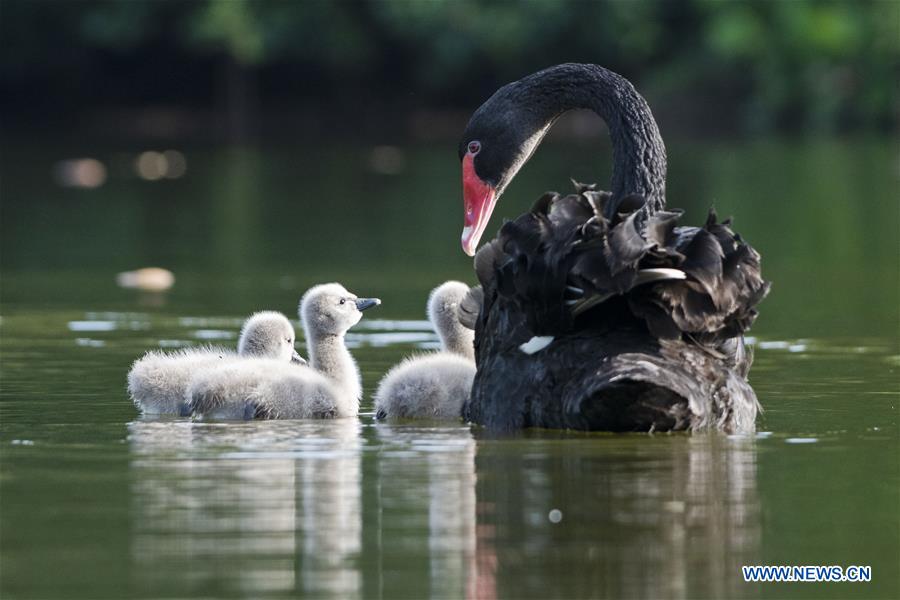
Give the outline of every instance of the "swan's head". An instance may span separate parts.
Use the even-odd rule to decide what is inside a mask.
[[[445,350],[466,356],[474,359],[474,332],[464,327],[459,319],[459,307],[469,291],[469,286],[461,282],[455,281],[447,281],[433,290],[428,298],[427,311],[428,317],[438,334]]]
[[[535,113],[524,108],[529,97],[521,82],[515,82],[501,88],[474,113],[467,126],[459,145],[459,157],[461,161],[464,202],[464,227],[461,240],[463,249],[469,256],[473,256],[499,198],[520,169],[530,157],[553,122],[541,121]]]
[[[307,363],[294,349],[295,337],[294,327],[283,314],[272,311],[262,311],[254,314],[246,320],[242,328],[238,344],[238,353],[243,356],[269,358],[303,364]]]
[[[335,283],[329,283],[315,286],[306,292],[300,302],[299,313],[307,337],[319,337],[333,335],[342,335],[362,319],[362,311],[382,303],[378,298],[359,298],[339,284]]]

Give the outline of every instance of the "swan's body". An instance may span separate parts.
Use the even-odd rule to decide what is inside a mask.
[[[317,418],[349,417],[358,414],[361,386],[359,370],[344,342],[345,333],[362,318],[361,311],[381,303],[376,299],[359,299],[338,284],[323,284],[310,289],[302,298],[299,309],[310,355],[310,367],[291,367],[279,362],[265,359],[248,360],[203,371],[193,378],[187,393],[192,413],[210,418],[241,419],[261,418],[266,419]]]
[[[462,326],[459,319],[459,306],[470,289],[464,283],[450,281],[433,290],[429,298],[427,311],[430,320],[442,342],[442,351],[408,358],[391,369],[381,381],[375,395],[376,414],[379,419],[398,418],[460,419],[463,405],[469,396],[475,373],[473,331]]]
[[[478,371],[463,416],[497,431],[536,427],[639,431],[712,428],[727,431],[752,431],[758,408],[757,398],[745,378],[752,359],[742,339],[756,315],[755,307],[769,289],[760,276],[758,254],[712,214],[704,227],[675,227],[680,213],[665,211],[665,149],[648,106],[626,79],[595,65],[566,64],[547,69],[501,88],[473,115],[460,146],[467,216],[462,247],[471,254],[500,194],[560,114],[572,108],[591,108],[607,121],[613,143],[614,164],[611,194],[577,183],[575,195],[545,194],[528,213],[504,225],[496,239],[479,250],[474,263],[484,291],[475,337]]]
[[[186,394],[190,401],[191,412],[209,419],[246,420],[257,418],[276,419],[298,419],[354,416],[358,410],[358,401],[347,395],[338,393],[333,383],[324,375],[308,367],[299,367],[268,359],[250,359],[242,362],[223,365],[202,371],[193,377]]]
[[[376,415],[378,419],[414,419],[459,420],[462,415],[462,408],[470,393],[475,373],[475,363],[461,356],[442,352],[409,357],[394,367],[387,373],[380,384],[375,397]]]
[[[184,348],[173,352],[150,351],[134,363],[128,374],[128,391],[136,407],[145,414],[182,414],[184,407],[184,395],[194,374],[200,371],[235,360],[238,356],[234,351],[217,347]]]
[[[264,357],[286,364],[292,363],[305,364],[304,360],[294,350],[295,336],[293,326],[283,314],[272,311],[257,312],[246,320],[241,331],[238,344],[238,352],[217,347],[188,348],[172,352],[150,351],[134,363],[127,376],[128,390],[136,407],[146,414],[181,414],[185,412],[185,393],[193,377],[199,372],[227,364]]]

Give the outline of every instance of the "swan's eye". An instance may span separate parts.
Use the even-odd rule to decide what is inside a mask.
[[[477,155],[481,148],[481,145],[479,141],[471,141],[468,145],[468,153],[472,155]]]
[[[346,301],[344,298],[341,298],[339,302],[339,304],[344,305]]]

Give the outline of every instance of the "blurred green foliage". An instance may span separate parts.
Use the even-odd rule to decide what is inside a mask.
[[[388,99],[411,94],[433,104],[470,107],[502,83],[551,64],[568,61],[597,62],[635,79],[646,93],[689,114],[691,105],[701,118],[721,116],[752,130],[792,129],[796,130],[879,129],[896,126],[895,88],[900,44],[900,3],[893,0],[791,1],[647,0],[638,1],[486,0],[304,0],[88,1],[4,0],[0,8],[0,73],[6,93],[32,89],[35,94],[56,91],[77,99],[87,75],[103,90],[118,83],[117,73],[158,63],[201,72],[220,61],[230,61],[241,69],[259,74],[263,92],[327,102],[353,93]],[[186,74],[167,92],[175,98],[204,83]],[[277,82],[296,77],[311,85],[285,85]]]

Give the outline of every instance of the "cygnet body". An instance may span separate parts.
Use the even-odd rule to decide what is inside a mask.
[[[185,394],[192,378],[199,372],[226,364],[239,363],[246,360],[265,358],[288,367],[306,363],[294,349],[295,334],[293,326],[283,314],[272,311],[262,311],[254,314],[244,322],[239,338],[238,352],[218,347],[187,348],[168,353],[156,350],[148,352],[134,363],[127,376],[128,390],[136,407],[146,414],[183,414],[185,410]]]
[[[299,311],[306,337],[310,360],[309,367],[291,368],[272,360],[258,360],[226,365],[199,373],[192,381],[188,391],[190,407],[195,414],[211,418],[238,419],[262,418],[266,419],[337,418],[355,416],[358,412],[361,393],[360,371],[345,344],[345,333],[361,319],[363,310],[381,303],[379,299],[359,298],[337,283],[314,286],[301,299]]]
[[[393,418],[414,418],[444,420],[461,418],[462,407],[469,396],[476,370],[474,360],[473,331],[463,326],[459,320],[459,305],[470,289],[463,283],[449,280],[431,292],[427,309],[428,317],[442,342],[442,351],[408,358],[391,369],[381,381],[375,395],[376,416],[380,419]]]

